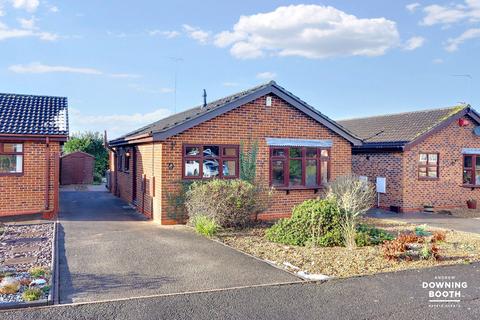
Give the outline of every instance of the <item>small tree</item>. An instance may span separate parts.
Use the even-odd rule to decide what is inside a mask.
[[[103,135],[97,132],[86,132],[82,133],[77,133],[72,135],[69,140],[65,143],[64,148],[64,152],[68,154],[73,152],[80,151],[85,152],[94,156],[95,157],[94,180],[97,182],[101,182],[102,178],[104,177],[105,173],[108,168],[108,151],[104,146]]]
[[[341,220],[343,237],[347,248],[352,249],[356,247],[355,236],[356,238],[356,226],[359,217],[372,207],[375,197],[375,190],[372,184],[368,182],[360,180],[357,176],[351,175],[339,177],[328,186],[327,197],[331,198],[335,200],[343,216]]]
[[[240,153],[239,157],[240,163],[240,179],[247,181],[251,183],[254,183],[256,175],[256,165],[258,150],[258,141],[253,141],[249,149],[246,149],[243,143],[240,144]]]

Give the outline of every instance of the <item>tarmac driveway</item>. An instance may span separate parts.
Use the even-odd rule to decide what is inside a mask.
[[[61,207],[59,231],[59,245],[60,303],[81,302],[144,296],[154,294],[175,293],[266,284],[300,281],[299,278],[225,246],[197,235],[184,226],[162,227],[152,222],[144,221],[122,201],[106,192],[61,192]]]

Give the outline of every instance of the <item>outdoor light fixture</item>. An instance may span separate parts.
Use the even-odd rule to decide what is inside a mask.
[[[130,153],[128,150],[125,154],[126,157],[130,157]]]

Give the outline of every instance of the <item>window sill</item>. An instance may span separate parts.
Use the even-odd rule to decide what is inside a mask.
[[[436,181],[440,179],[438,177],[436,178],[420,177],[419,177],[418,180],[421,181]]]
[[[469,188],[473,189],[480,188],[480,185],[472,185],[462,184],[464,185],[460,185],[465,188]]]
[[[18,177],[23,176],[23,173],[0,173],[1,178],[2,177],[6,177],[11,176]]]
[[[280,191],[285,191],[287,195],[288,193],[289,195],[290,191],[301,190],[311,190],[315,192],[313,193],[318,193],[319,190],[322,190],[326,187],[324,186],[316,186],[312,187],[300,186],[287,187],[277,186],[273,186],[274,189]]]

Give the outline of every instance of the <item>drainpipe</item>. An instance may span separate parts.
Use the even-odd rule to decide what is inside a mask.
[[[50,152],[49,137],[46,137],[46,162],[45,181],[46,181],[45,188],[45,208],[44,206],[45,211],[49,211],[49,202],[50,182]]]

